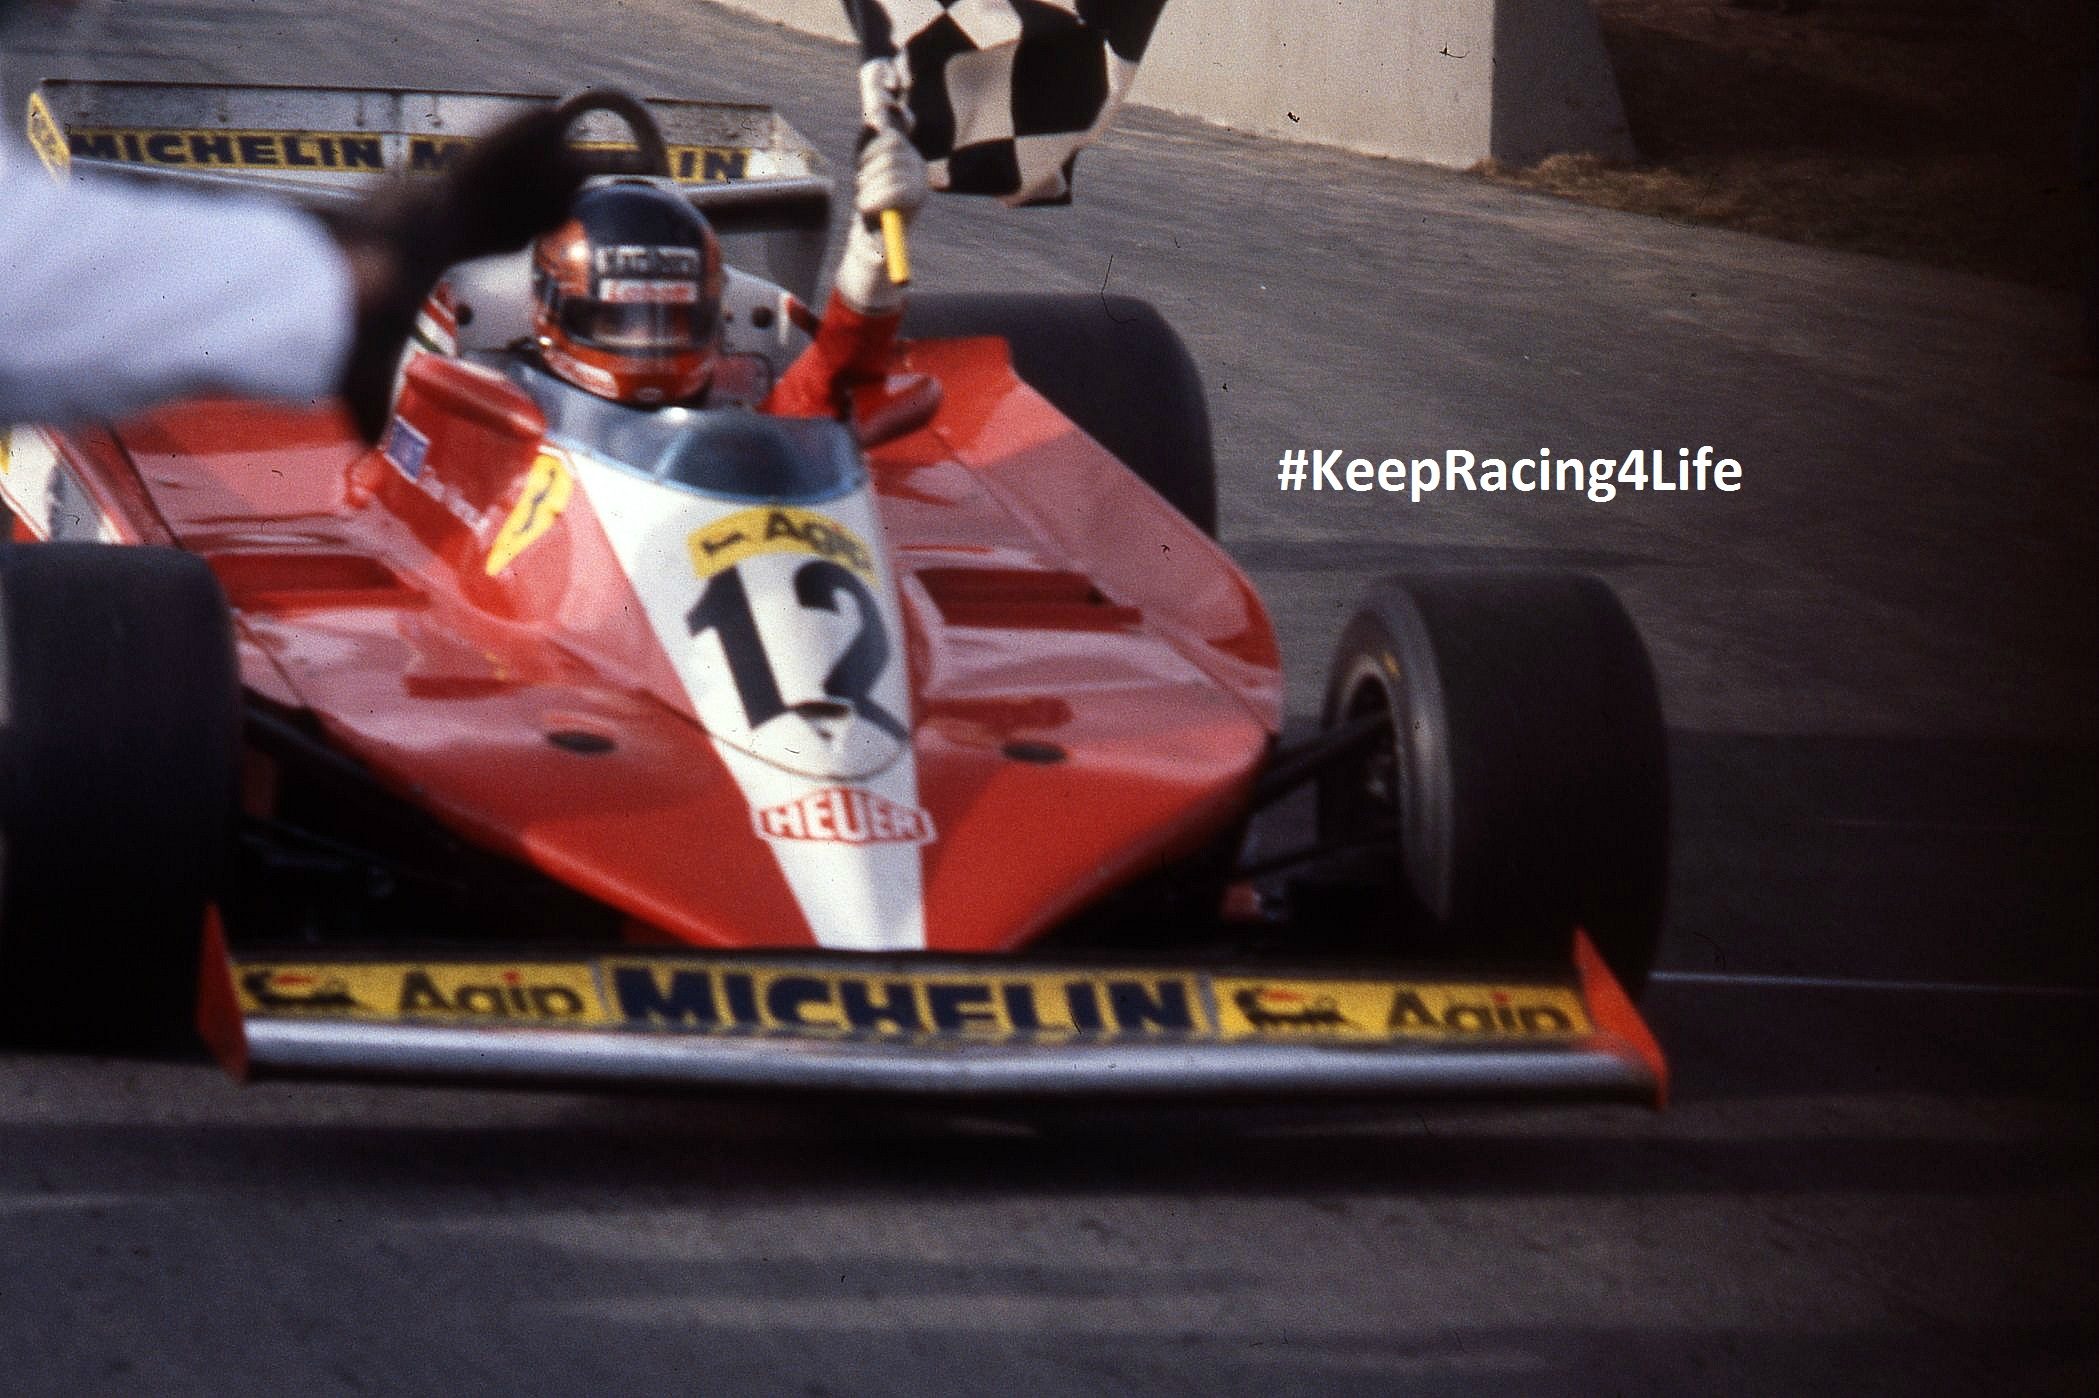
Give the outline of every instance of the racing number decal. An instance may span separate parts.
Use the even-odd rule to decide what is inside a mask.
[[[854,572],[829,559],[815,559],[796,569],[793,587],[798,604],[808,610],[836,612],[839,593],[849,594],[858,612],[859,630],[823,681],[824,693],[849,705],[855,714],[901,742],[909,737],[903,723],[873,698],[871,691],[889,662],[891,645],[872,593]],[[720,640],[748,725],[753,731],[787,711],[762,641],[739,568],[729,566],[709,579],[685,621],[695,640],[713,630]]]
[[[822,682],[826,694],[849,704],[858,715],[901,742],[909,737],[903,724],[873,699],[870,692],[889,662],[890,642],[879,616],[873,595],[860,578],[843,566],[825,558],[803,565],[795,574],[796,600],[806,609],[836,612],[839,592],[851,595],[861,620],[860,630]]]
[[[695,640],[712,630],[718,634],[749,728],[754,731],[786,711],[772,668],[765,652],[739,570],[731,567],[710,578],[685,620]]]

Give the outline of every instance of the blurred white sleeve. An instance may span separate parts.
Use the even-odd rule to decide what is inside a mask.
[[[354,292],[349,269],[338,247],[314,219],[296,210],[264,203],[122,186],[54,183],[28,150],[0,139],[0,424],[35,421],[57,423],[117,417],[162,400],[205,391],[294,400],[316,400],[333,392],[348,352],[353,329]]]

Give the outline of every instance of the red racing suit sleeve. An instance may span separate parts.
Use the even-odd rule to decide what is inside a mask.
[[[852,385],[881,378],[887,371],[902,316],[901,310],[872,315],[855,309],[844,297],[833,291],[814,338],[775,385],[761,407],[763,411],[783,416],[842,417],[846,410],[846,394]]]

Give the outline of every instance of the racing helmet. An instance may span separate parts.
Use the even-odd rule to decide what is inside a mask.
[[[719,243],[704,217],[678,193],[645,180],[623,180],[586,189],[574,202],[570,220],[534,243],[535,332],[541,357],[549,370],[588,392],[624,403],[650,405],[679,402],[701,392],[712,378],[720,335],[724,272]]]

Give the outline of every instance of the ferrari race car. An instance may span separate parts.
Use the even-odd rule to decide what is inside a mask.
[[[0,841],[0,1017],[14,1042],[110,1048],[195,1029],[232,1073],[980,1095],[1664,1096],[1665,1063],[1634,1005],[1656,949],[1667,848],[1663,734],[1652,672],[1633,625],[1602,583],[1563,573],[1420,573],[1379,582],[1342,632],[1317,732],[1286,743],[1278,642],[1252,586],[1213,540],[1217,497],[1203,389],[1185,348],[1153,310],[1125,297],[917,296],[888,378],[855,390],[849,420],[774,417],[754,407],[807,341],[830,204],[821,162],[784,120],[761,108],[632,99],[580,105],[574,140],[676,187],[711,217],[731,248],[721,389],[702,407],[629,408],[569,386],[536,363],[525,253],[457,267],[406,365],[384,443],[368,450],[339,412],[202,400],[92,430],[15,425],[0,442]],[[241,185],[316,203],[444,163],[470,133],[543,97],[51,82],[34,99],[79,176]],[[1304,812],[1305,838],[1249,856],[1249,823],[1279,803]]]

